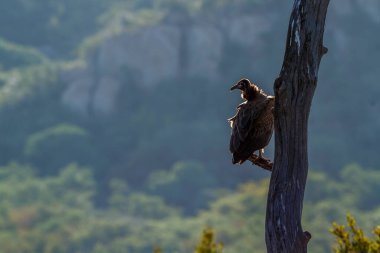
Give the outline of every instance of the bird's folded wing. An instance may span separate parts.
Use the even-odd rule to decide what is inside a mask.
[[[264,102],[257,104],[248,104],[243,109],[242,107],[237,115],[235,129],[238,131],[239,135],[239,139],[243,140],[247,138],[247,136],[255,125],[256,120],[258,119],[264,110],[265,107],[268,101],[264,101]]]
[[[233,153],[234,150],[238,150],[240,146],[248,139],[249,139],[249,135],[253,133],[254,131],[256,121],[265,110],[266,106],[273,101],[270,100],[265,100],[258,103],[257,102],[253,103],[248,103],[241,107],[239,109],[236,115],[231,119],[233,120],[232,125],[232,132],[230,144],[230,149]]]

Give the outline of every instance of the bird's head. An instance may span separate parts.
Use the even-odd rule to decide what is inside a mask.
[[[245,91],[248,90],[251,85],[251,82],[247,79],[243,78],[245,79],[242,79],[234,85],[232,86],[230,90],[233,91],[231,90],[240,89],[241,91]]]
[[[245,79],[242,79],[230,88],[231,91],[237,89],[241,90],[241,95],[243,99],[250,100],[254,98],[259,89],[258,89],[256,85],[252,84],[248,79],[244,78]]]

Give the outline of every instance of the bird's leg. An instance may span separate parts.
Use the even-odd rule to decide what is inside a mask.
[[[259,158],[263,158],[264,149],[259,149]]]
[[[268,159],[263,156],[264,152],[264,149],[260,149],[259,151],[259,155],[258,159],[259,159],[266,160],[264,161],[270,162],[270,159]]]
[[[270,160],[263,157],[264,149],[259,149],[259,155],[257,155],[254,153],[247,159],[250,161],[254,164],[267,170],[272,171],[273,164]]]
[[[254,157],[255,160],[260,159],[267,160],[263,157],[264,149],[259,149],[259,155],[258,156],[254,153],[253,152],[252,157]]]

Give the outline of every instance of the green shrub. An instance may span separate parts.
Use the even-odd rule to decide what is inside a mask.
[[[380,226],[377,226],[373,231],[374,237],[373,239],[369,238],[364,234],[363,230],[356,225],[356,221],[354,217],[349,214],[347,216],[347,221],[348,229],[343,225],[341,225],[334,223],[333,224],[331,231],[336,237],[337,246],[334,247],[334,253],[380,253]]]
[[[203,232],[202,237],[194,252],[195,253],[223,253],[223,245],[215,242],[214,239],[214,232],[213,230],[209,228],[210,229],[205,229]]]

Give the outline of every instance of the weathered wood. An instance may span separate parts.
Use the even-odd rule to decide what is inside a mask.
[[[252,164],[256,165],[266,170],[271,171],[272,171],[273,163],[268,159],[263,158],[258,156],[259,155],[253,154],[247,159],[252,162]]]
[[[313,96],[317,83],[317,77],[320,61],[323,55],[328,50],[323,45],[323,39],[325,20],[329,0],[295,0],[289,24],[284,61],[279,77],[275,80],[274,89],[276,98],[274,111],[275,119],[275,155],[273,169],[271,177],[267,204],[266,223],[266,244],[268,253],[302,253],[307,252],[307,244],[311,237],[309,232],[304,232],[301,225],[301,220],[304,192],[308,170],[307,130],[309,113]]]

